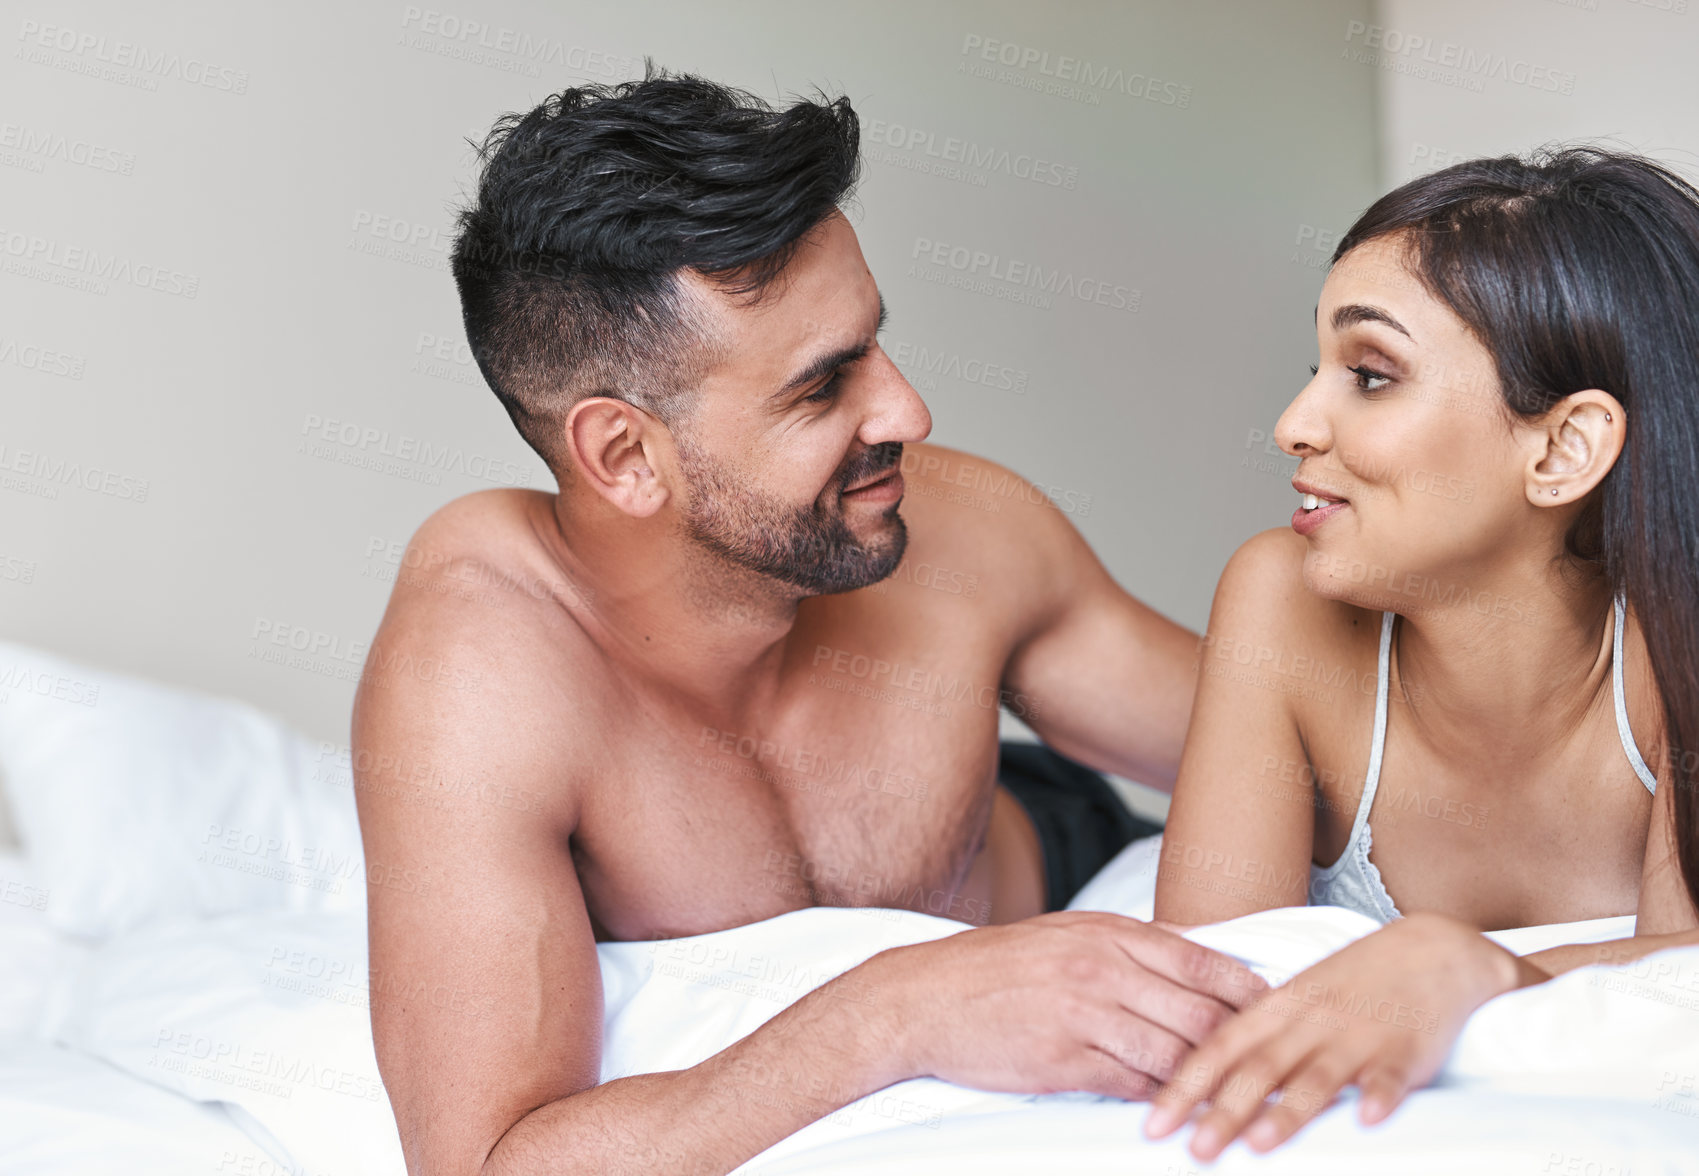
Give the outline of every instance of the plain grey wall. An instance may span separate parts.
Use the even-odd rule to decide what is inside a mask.
[[[1388,187],[1446,164],[1481,155],[1524,152],[1546,142],[1590,141],[1651,156],[1699,181],[1699,0],[1523,0],[1486,6],[1473,0],[1382,0],[1377,6],[1378,29],[1355,32],[1350,41],[1352,56],[1381,76],[1382,177]]]
[[[451,208],[474,176],[465,137],[567,85],[640,75],[642,56],[780,98],[818,86],[850,96],[862,116],[869,163],[852,218],[893,313],[885,344],[922,390],[935,417],[934,440],[994,458],[1052,489],[1116,577],[1179,621],[1201,628],[1220,567],[1243,537],[1290,514],[1289,468],[1255,444],[1305,377],[1325,231],[1343,225],[1376,194],[1376,71],[1340,59],[1341,32],[1369,16],[1369,0],[1143,0],[1137,3],[684,2],[223,5],[206,0],[141,6],[109,2],[7,5],[0,90],[0,638],[264,706],[320,739],[344,742],[360,649],[379,621],[400,543],[440,503],[490,484],[552,485],[466,357],[447,257]],[[277,631],[320,649],[302,666],[255,655]],[[1049,299],[1006,277],[1011,268],[1061,285]]]

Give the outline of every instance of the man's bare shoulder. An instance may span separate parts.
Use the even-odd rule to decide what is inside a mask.
[[[1019,568],[1041,566],[1041,561],[1058,556],[1079,539],[1072,519],[1090,512],[1090,500],[1074,491],[1047,490],[996,461],[944,446],[924,443],[906,446],[902,465],[905,481],[904,513],[911,523],[911,539],[928,555],[955,555],[995,566],[996,573],[1016,574]]]
[[[445,504],[420,524],[401,559],[389,613],[423,611],[433,616],[511,632],[532,624],[559,625],[563,609],[587,603],[588,589],[571,582],[552,555],[544,534],[551,524],[553,496],[540,491],[500,488],[469,494]]]
[[[479,769],[499,760],[510,775],[540,783],[566,780],[571,775],[566,749],[585,749],[574,728],[593,729],[597,692],[592,681],[595,652],[566,607],[573,592],[537,531],[549,508],[546,493],[500,489],[480,492],[448,503],[422,523],[405,550],[390,601],[370,649],[354,707],[355,745],[430,749],[432,757]]]
[[[979,602],[975,611],[981,625],[993,621],[1012,646],[1041,630],[1073,604],[1112,592],[1115,586],[1074,524],[1090,512],[1090,497],[1035,483],[998,462],[938,444],[906,445],[902,466],[905,479],[904,516],[909,526],[909,547],[897,576],[924,574],[935,580],[939,568],[971,579]]]
[[[474,659],[512,681],[543,673],[559,674],[571,665],[583,669],[593,648],[572,615],[589,601],[589,589],[571,581],[552,553],[548,533],[553,524],[553,496],[540,491],[500,488],[469,494],[445,504],[424,521],[407,544],[379,634],[379,641],[405,641],[443,655]]]

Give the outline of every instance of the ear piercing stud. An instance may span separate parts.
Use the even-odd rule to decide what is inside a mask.
[[[1612,421],[1612,416],[1608,411],[1605,416],[1606,421],[1608,422]]]
[[[1556,488],[1551,489],[1551,494],[1556,497],[1559,494],[1559,490]]]

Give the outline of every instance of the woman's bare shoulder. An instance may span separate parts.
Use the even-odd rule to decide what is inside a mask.
[[[1351,633],[1364,619],[1379,623],[1379,613],[1323,593],[1312,586],[1309,570],[1319,561],[1304,538],[1287,528],[1274,528],[1254,534],[1237,549],[1224,570],[1216,595],[1216,607],[1268,619],[1283,631],[1320,637]]]
[[[1326,696],[1328,685],[1345,676],[1358,677],[1358,663],[1367,655],[1371,674],[1380,627],[1380,613],[1325,595],[1313,588],[1306,574],[1313,558],[1308,541],[1286,527],[1259,532],[1243,543],[1229,560],[1217,588],[1208,631],[1203,642],[1207,656],[1232,662],[1250,672],[1273,676],[1295,700]]]

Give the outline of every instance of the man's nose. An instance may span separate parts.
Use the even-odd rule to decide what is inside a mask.
[[[914,443],[922,441],[930,434],[932,423],[930,412],[918,393],[884,352],[880,350],[874,358],[877,366],[869,373],[872,395],[868,415],[858,432],[858,437],[869,446],[887,442]]]

